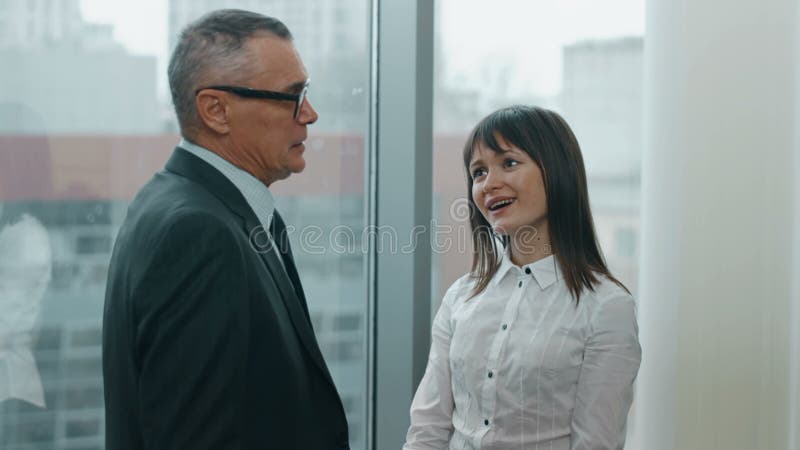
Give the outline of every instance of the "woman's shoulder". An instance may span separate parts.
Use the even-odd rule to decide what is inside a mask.
[[[442,300],[442,303],[446,303],[452,305],[467,300],[471,296],[476,284],[477,280],[469,271],[453,282],[447,290]]]
[[[597,306],[601,307],[608,302],[624,302],[635,303],[634,298],[628,290],[604,274],[596,274],[598,281],[594,286],[593,291],[584,290],[584,294],[589,301]],[[584,301],[582,296],[581,301]]]
[[[637,319],[637,306],[633,296],[622,286],[607,276],[601,274],[597,274],[599,282],[595,286],[595,290],[585,297],[581,297],[580,303],[587,308],[589,326],[597,336],[604,335],[604,339],[621,339],[629,343],[637,340],[638,330]]]

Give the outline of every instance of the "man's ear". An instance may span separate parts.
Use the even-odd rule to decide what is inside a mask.
[[[229,106],[227,102],[227,97],[221,92],[210,90],[203,90],[196,95],[195,100],[195,105],[201,120],[206,126],[220,134],[228,134],[230,130]]]

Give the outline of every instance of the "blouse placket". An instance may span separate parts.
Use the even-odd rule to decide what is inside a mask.
[[[511,293],[511,298],[507,303],[502,315],[501,320],[497,325],[497,330],[492,341],[484,377],[486,377],[481,394],[482,415],[484,422],[481,437],[485,435],[491,427],[495,416],[497,396],[497,383],[499,378],[506,375],[502,373],[498,373],[497,369],[500,358],[507,346],[510,332],[516,321],[519,309],[519,305],[523,298],[529,284],[534,281],[532,277],[515,268],[516,279],[507,276],[501,283],[514,283]]]

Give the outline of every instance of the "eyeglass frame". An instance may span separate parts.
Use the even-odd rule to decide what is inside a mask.
[[[295,101],[295,107],[293,115],[293,119],[297,119],[302,105],[305,101],[308,88],[310,83],[310,79],[306,79],[300,94],[294,94],[265,90],[261,90],[245,87],[226,85],[216,85],[199,88],[195,92],[196,97],[202,90],[216,90],[233,93],[233,94],[243,98],[264,99],[291,101]]]

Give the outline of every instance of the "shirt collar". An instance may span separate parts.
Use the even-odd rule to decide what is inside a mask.
[[[550,255],[542,259],[527,265],[521,267],[516,265],[512,262],[507,248],[503,253],[499,268],[490,282],[491,287],[495,287],[511,272],[516,272],[518,276],[522,276],[526,275],[526,269],[530,269],[532,275],[541,289],[543,290],[562,278],[560,269],[558,266],[557,261],[554,255]]]
[[[260,224],[269,230],[275,209],[275,203],[274,198],[267,186],[247,172],[239,168],[215,153],[188,140],[183,138],[178,146],[200,158],[223,174],[240,192],[258,219]]]

